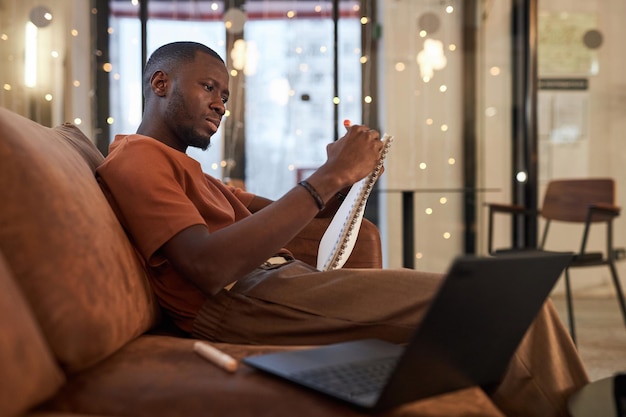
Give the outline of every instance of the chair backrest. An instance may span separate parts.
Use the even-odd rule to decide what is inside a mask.
[[[570,179],[554,180],[549,183],[546,190],[541,210],[541,216],[547,219],[552,220],[570,222],[579,222],[583,223],[587,220],[588,210],[590,205],[598,204],[615,205],[615,183],[613,179],[607,178],[586,178],[584,179]]]

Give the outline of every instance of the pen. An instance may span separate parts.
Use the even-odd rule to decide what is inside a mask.
[[[238,364],[234,358],[212,346],[207,343],[199,341],[194,342],[194,351],[204,358],[216,365],[229,372],[234,372],[237,370]]]

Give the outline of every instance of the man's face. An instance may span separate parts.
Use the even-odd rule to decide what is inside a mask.
[[[197,53],[194,61],[172,71],[170,88],[165,116],[170,128],[175,135],[178,147],[183,151],[189,146],[195,147],[205,150],[209,147],[211,137],[217,130],[225,111],[225,104],[229,96],[228,84],[229,78],[226,68],[220,60],[204,53]]]

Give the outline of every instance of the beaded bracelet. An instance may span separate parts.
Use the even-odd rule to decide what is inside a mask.
[[[320,211],[324,209],[325,208],[325,204],[322,198],[315,188],[311,185],[305,180],[298,182],[298,186],[299,185],[306,189],[313,198],[315,201]]]

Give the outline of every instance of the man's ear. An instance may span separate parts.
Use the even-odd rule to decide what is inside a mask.
[[[152,90],[156,95],[160,97],[164,97],[167,91],[169,79],[167,74],[163,71],[159,70],[152,75],[150,84]]]

